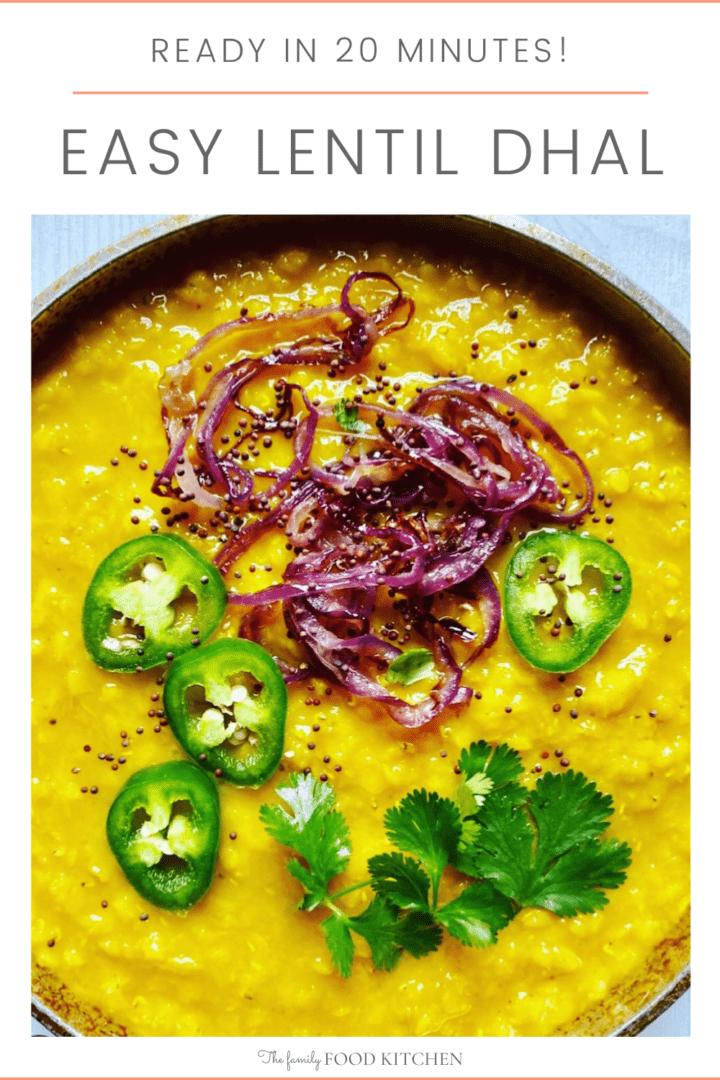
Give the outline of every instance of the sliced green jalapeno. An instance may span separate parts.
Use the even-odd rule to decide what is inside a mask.
[[[129,882],[143,898],[159,907],[170,910],[185,910],[197,902],[208,890],[212,882],[219,844],[220,820],[218,792],[215,782],[195,765],[186,761],[174,761],[140,770],[131,776],[119,793],[109,811],[106,828],[109,845]]]
[[[96,571],[85,598],[83,613],[83,632],[87,651],[96,664],[109,671],[132,671],[148,669],[163,663],[209,637],[219,624],[226,606],[226,590],[221,574],[187,542],[176,536],[150,536],[134,539],[120,546],[104,559]]]
[[[185,750],[204,768],[239,786],[258,787],[276,771],[282,757],[287,709],[287,690],[282,674],[272,657],[259,645],[242,639],[223,639],[173,661],[167,676],[164,693],[164,707],[171,729]]]
[[[571,533],[546,530],[532,534],[517,547],[508,567],[505,582],[505,618],[509,634],[516,648],[530,664],[545,671],[558,672],[574,671],[591,659],[622,621],[630,602],[632,586],[629,567],[617,550],[601,540]]]

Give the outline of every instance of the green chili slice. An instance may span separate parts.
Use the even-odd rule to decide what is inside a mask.
[[[533,667],[552,672],[573,672],[591,659],[622,621],[630,602],[632,587],[630,570],[625,560],[616,549],[601,540],[572,533],[544,530],[528,536],[516,549],[507,569],[505,583],[505,618],[509,634],[517,650]]]
[[[215,782],[193,763],[185,761],[174,761],[141,769],[131,776],[119,793],[109,811],[106,828],[108,843],[129,882],[142,897],[158,907],[170,910],[184,910],[195,904],[208,890],[212,882],[219,844],[220,820],[218,792]]]
[[[164,707],[171,729],[187,753],[206,769],[239,786],[259,787],[277,770],[283,752],[287,705],[287,689],[281,672],[272,657],[259,645],[242,639],[222,639],[176,660],[169,669],[164,692]]]
[[[188,650],[194,645],[207,639],[218,626],[226,607],[226,590],[221,574],[187,542],[176,536],[150,536],[133,539],[115,549],[98,567],[86,594],[83,611],[83,632],[87,651],[96,664],[110,671],[134,671],[152,668]]]

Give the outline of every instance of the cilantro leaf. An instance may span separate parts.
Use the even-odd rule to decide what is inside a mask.
[[[513,918],[515,911],[510,900],[486,882],[468,886],[457,898],[435,911],[434,915],[438,922],[463,944],[476,947],[484,947],[496,942],[498,932]]]
[[[361,430],[362,425],[358,418],[358,405],[346,399],[342,399],[335,404],[333,408],[333,414],[340,427],[349,432],[357,432]]]
[[[329,881],[347,867],[351,851],[348,828],[343,815],[334,808],[335,796],[331,786],[317,781],[313,777],[294,773],[285,784],[278,786],[277,793],[292,810],[292,815],[278,805],[263,805],[260,810],[260,817],[269,834],[280,843],[291,848],[307,862],[307,871],[296,859],[288,862],[288,869],[303,885],[312,896],[312,902],[308,905],[306,897],[302,906],[316,907],[326,895]]]
[[[403,799],[399,805],[388,810],[385,816],[385,828],[389,840],[401,850],[418,857],[430,876],[433,890],[433,904],[436,900],[440,877],[448,863],[455,859],[461,835],[461,823],[459,810],[450,799],[440,797],[436,792],[428,793],[423,789],[414,791]]]
[[[506,744],[495,747],[484,741],[478,741],[462,751],[458,762],[460,770],[466,781],[479,774],[483,774],[490,778],[496,787],[515,780],[523,773],[523,766],[518,752],[512,749]]]
[[[527,799],[527,790],[516,781],[523,771],[520,755],[505,743],[495,747],[484,741],[477,741],[461,752],[458,765],[464,779],[452,797],[460,810],[462,821],[462,832],[458,855],[452,864],[462,872],[472,876],[478,876],[473,868],[472,850],[478,839],[482,808],[488,800],[496,801],[500,799],[511,805],[522,805]]]
[[[477,805],[481,806],[487,797],[501,797],[516,804],[524,802],[527,797],[527,790],[516,781],[523,771],[523,767],[520,755],[506,744],[494,747],[483,741],[472,744],[468,749],[462,751],[458,764],[465,784],[469,785],[473,794],[484,798],[476,798]]]
[[[335,801],[335,795],[331,786],[316,781],[313,777],[298,773],[292,773],[285,782],[277,786],[276,792],[290,808],[293,812],[293,816],[288,815],[281,807],[261,806],[261,819],[272,818],[273,828],[266,824],[267,829],[275,839],[287,846],[293,846],[292,842],[296,835],[300,834],[313,817],[331,808]]]
[[[465,854],[467,869],[463,865],[463,870],[478,878],[489,879],[505,895],[522,904],[521,897],[526,893],[533,876],[532,860],[535,837],[531,822],[523,808],[501,800],[486,803],[481,812],[481,828],[471,848]]]
[[[481,803],[476,802],[476,797],[469,783],[463,782],[456,789],[452,796],[452,800],[457,807],[460,814],[463,825],[466,818],[470,818],[476,814]],[[492,781],[488,781],[490,786],[489,790],[491,790]],[[484,795],[480,797],[484,799]]]
[[[407,686],[433,675],[435,671],[433,655],[427,648],[412,648],[397,656],[389,665],[385,674],[385,681],[389,684],[399,684]]]
[[[395,936],[396,944],[407,951],[413,958],[419,958],[437,950],[442,940],[442,929],[435,921],[431,914],[420,912],[411,912],[408,916],[398,921]]]
[[[459,784],[452,796],[452,800],[458,808],[461,817],[463,829],[462,839],[465,840],[466,828],[466,823],[472,834],[475,830],[476,823],[465,820],[475,817],[479,809],[484,803],[487,796],[494,789],[493,781],[483,773],[477,773],[469,779]]]
[[[380,896],[375,896],[368,907],[360,915],[347,919],[351,929],[364,938],[369,944],[374,965],[378,969],[388,971],[393,969],[399,961],[402,951],[396,940],[398,925],[397,910]]]
[[[626,878],[624,871],[630,865],[631,851],[627,844],[611,840],[601,842],[593,840],[567,852],[556,861],[538,883],[534,891],[525,897],[524,905],[544,907],[559,916],[572,917],[579,913],[591,913],[604,907],[609,901],[602,890],[617,888]]]
[[[613,811],[613,802],[611,796],[600,793],[593,782],[588,781],[582,773],[575,773],[571,770],[563,774],[545,774],[538,782],[535,789],[528,797],[528,806],[538,827],[538,843],[537,862],[547,861],[560,855],[576,844],[592,839],[606,830]]]
[[[601,890],[616,887],[625,880],[624,871],[630,863],[630,848],[611,842],[599,842],[598,835],[607,827],[612,811],[612,798],[598,792],[594,783],[572,772],[561,774],[546,774],[528,796],[525,807],[500,800],[489,800],[477,815],[481,828],[464,856],[463,868],[468,867],[474,876],[491,880],[499,890],[522,907],[537,906],[568,916],[582,912],[589,913],[602,907],[608,901]]]
[[[321,922],[321,928],[335,967],[342,977],[346,978],[350,976],[354,955],[354,945],[347,919],[340,915],[333,915]]]
[[[316,879],[312,872],[297,859],[290,859],[286,865],[288,872],[302,884],[307,891],[297,906],[304,910],[314,910],[325,899],[326,891],[320,879]]]
[[[316,878],[322,881],[326,887],[332,879],[346,868],[351,852],[348,828],[344,817],[339,811],[333,810],[323,816],[312,820],[305,831],[308,840],[306,857]]]
[[[398,852],[371,857],[368,862],[368,869],[372,876],[372,887],[377,893],[404,910],[427,912],[429,903],[430,880],[420,864],[412,858],[407,858]]]
[[[478,773],[466,781],[459,784],[452,796],[452,800],[457,807],[461,818],[461,835],[458,852],[454,864],[460,871],[464,870],[464,851],[473,844],[476,839],[481,827],[475,818],[486,797],[493,790],[493,783],[484,773]]]

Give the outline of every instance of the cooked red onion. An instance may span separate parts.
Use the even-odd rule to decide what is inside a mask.
[[[592,503],[592,483],[586,466],[544,419],[508,392],[464,376],[434,383],[419,393],[407,410],[358,401],[356,431],[342,431],[345,447],[336,461],[319,464],[312,455],[321,421],[335,423],[331,407],[311,403],[303,387],[280,376],[275,382],[276,410],[266,414],[239,399],[250,381],[271,369],[323,366],[340,372],[366,357],[380,337],[407,326],[414,306],[388,274],[359,271],[347,279],[338,304],[233,320],[210,331],[162,378],[161,391],[169,454],[153,490],[217,510],[252,512],[249,520],[233,522],[233,534],[214,561],[225,572],[268,528],[281,527],[294,554],[282,582],[252,593],[230,593],[230,602],[246,609],[239,633],[259,641],[274,605],[281,605],[289,636],[298,643],[307,659],[299,666],[277,658],[288,683],[309,674],[333,679],[354,695],[379,702],[404,727],[421,727],[448,706],[466,703],[473,691],[462,683],[463,672],[497,639],[501,619],[500,596],[486,563],[506,537],[512,517],[522,510],[541,520],[576,522]],[[390,599],[404,623],[429,644],[438,673],[435,685],[421,702],[405,703],[383,683],[383,673],[401,650],[390,640],[399,634],[386,626],[376,634],[372,620]],[[230,408],[240,410],[265,430],[280,430],[293,441],[293,461],[282,470],[249,469],[240,464],[240,447],[248,434],[235,431],[239,442],[220,453],[214,439]],[[301,336],[260,356],[241,355],[212,376],[199,401],[192,390],[196,360],[211,343],[227,338],[236,346],[248,333],[271,326],[278,334],[288,327]],[[479,635],[453,617],[432,612],[438,594],[477,605],[484,628]],[[351,299],[355,284],[367,280],[388,284],[393,294],[370,313]],[[568,465],[582,490],[571,510],[551,467],[553,463]],[[464,662],[456,660],[450,640],[466,644]],[[450,492],[454,506],[444,516],[434,513]],[[302,398],[303,416],[295,416],[294,404]],[[262,491],[255,481],[270,481]]]
[[[484,634],[471,654],[462,665],[464,670],[470,666],[484,649],[488,648],[497,640],[501,622],[501,605],[499,593],[494,581],[486,567],[482,568],[473,578],[468,579],[455,588],[454,592],[459,596],[473,601],[478,605],[483,617]]]
[[[459,378],[449,384],[434,386],[423,392],[412,404],[411,411],[426,412],[437,405],[449,410],[455,425],[460,432],[495,433],[504,451],[526,463],[533,482],[523,478],[529,497],[514,506],[532,505],[534,514],[544,519],[567,523],[578,520],[590,507],[593,497],[593,484],[587,468],[577,454],[568,447],[553,427],[529,406],[507,391],[467,378]],[[526,438],[531,437],[550,445],[559,456],[572,463],[580,477],[583,491],[576,509],[568,510],[548,464],[527,446]],[[513,430],[513,422],[522,416],[528,430],[524,439]],[[507,485],[507,491],[517,491],[522,499],[522,485]],[[504,413],[499,411],[498,406],[504,406]]]
[[[362,360],[380,337],[404,328],[412,317],[414,305],[387,274],[361,271],[350,276],[343,288],[339,304],[287,313],[266,313],[254,317],[244,316],[215,327],[196,342],[181,361],[167,369],[160,383],[163,416],[170,453],[152,488],[154,493],[162,495],[173,494],[213,508],[229,504],[238,509],[246,506],[254,489],[254,473],[239,466],[230,453],[221,458],[213,448],[213,438],[227,410],[243,387],[259,374],[279,366],[353,365]],[[351,322],[343,329],[335,328],[329,335],[302,337],[288,346],[277,345],[269,354],[238,360],[226,366],[212,378],[202,399],[196,401],[191,385],[195,359],[214,341],[246,330],[304,322],[333,324],[337,315],[347,317]],[[351,302],[350,295],[353,285],[360,280],[377,280],[391,284],[396,293],[372,313]],[[197,469],[186,457],[179,475],[177,467],[192,434],[195,438],[195,446],[202,465]],[[214,484],[225,488],[222,495],[205,491]],[[404,311],[404,320],[398,321]]]
[[[436,666],[440,672],[439,680],[427,696],[417,704],[406,703],[390,692],[374,677],[365,673],[356,661],[360,657],[380,660],[385,667],[401,651],[373,635],[342,639],[325,626],[317,615],[304,600],[294,600],[285,606],[285,618],[295,635],[307,645],[325,671],[335,676],[336,680],[355,696],[371,699],[385,705],[393,718],[405,727],[412,728],[421,726],[441,713],[449,704],[466,704],[472,693],[470,688],[461,686],[461,671],[446,642],[438,635],[432,641]]]

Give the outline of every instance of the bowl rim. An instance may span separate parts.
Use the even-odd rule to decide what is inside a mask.
[[[675,316],[649,293],[611,265],[585,250],[579,245],[517,215],[484,215],[454,214],[450,215],[399,215],[405,219],[420,218],[430,219],[447,218],[473,223],[478,221],[507,232],[523,236],[557,252],[605,281],[648,314],[689,354],[691,342],[690,332]],[[175,215],[160,219],[154,224],[142,227],[120,240],[99,250],[72,268],[38,293],[32,301],[32,320],[34,321],[67,295],[72,290],[116,260],[169,235],[215,219],[236,219],[248,216],[222,214],[203,214],[199,215]],[[349,215],[302,215],[306,217],[340,217]],[[294,217],[298,215],[266,215],[277,218],[283,216]],[[377,217],[377,215],[352,215],[356,217]]]
[[[556,252],[588,273],[603,280],[660,326],[680,349],[690,356],[691,337],[688,329],[657,300],[610,264],[587,251],[579,245],[517,215],[491,215],[457,214],[411,215],[381,215],[425,222],[454,220],[472,225],[477,222],[509,235],[518,235]],[[350,215],[324,214],[302,215],[240,215],[216,214],[175,215],[162,218],[99,250],[79,263],[42,290],[32,299],[32,325],[81,285],[117,261],[164,238],[214,220],[242,221],[263,218],[359,218],[379,215]],[[674,1004],[691,986],[691,966],[689,962],[635,1014],[605,1037],[635,1037]],[[34,994],[31,998],[31,1016],[53,1036],[86,1037]]]

